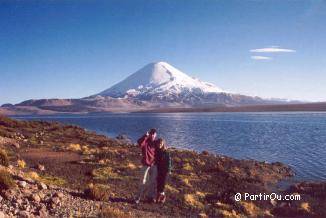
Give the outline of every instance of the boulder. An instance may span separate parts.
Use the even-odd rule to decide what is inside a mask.
[[[38,164],[37,167],[37,169],[41,171],[45,171],[45,166],[40,164]]]
[[[46,190],[47,189],[47,185],[41,182],[41,183],[38,184],[38,188],[42,190]]]
[[[19,187],[24,188],[27,186],[27,182],[23,181],[19,181],[18,184]]]
[[[129,145],[134,143],[132,141],[128,136],[128,135],[125,134],[121,134],[116,137],[116,138],[120,143]]]

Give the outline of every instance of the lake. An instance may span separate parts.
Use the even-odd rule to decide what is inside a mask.
[[[289,165],[295,169],[296,175],[293,180],[316,180],[320,181],[326,179],[326,113],[284,112],[280,113],[113,113],[82,115],[62,115],[40,116],[14,116],[18,119],[31,120],[36,120],[57,121],[68,124],[75,124],[96,132],[102,134],[113,137],[123,133],[127,134],[134,142],[150,128],[154,127],[158,129],[159,135],[167,140],[168,144],[174,147],[181,148],[191,149],[199,151],[205,150],[222,154],[241,159],[253,159],[271,162],[278,161]]]

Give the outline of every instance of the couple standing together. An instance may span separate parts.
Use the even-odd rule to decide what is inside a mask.
[[[147,133],[138,140],[138,144],[142,151],[142,179],[137,196],[136,195],[135,203],[139,205],[141,198],[146,198],[150,200],[151,202],[164,203],[166,198],[164,191],[165,186],[168,174],[172,173],[171,172],[171,159],[170,154],[167,150],[167,147],[163,138],[156,139],[157,135],[156,129],[150,129]]]

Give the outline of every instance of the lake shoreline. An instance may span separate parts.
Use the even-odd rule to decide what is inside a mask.
[[[279,217],[289,215],[299,215],[303,217],[309,217],[317,214],[324,215],[325,211],[320,206],[322,198],[313,195],[317,193],[322,197],[326,194],[323,188],[323,183],[304,183],[296,184],[285,190],[278,190],[278,193],[300,193],[304,199],[298,202],[294,201],[235,201],[234,196],[237,192],[248,192],[252,194],[263,193],[271,193],[272,189],[278,181],[288,178],[293,174],[290,168],[280,163],[268,163],[252,160],[240,160],[221,155],[217,155],[206,152],[198,152],[176,149],[171,149],[174,167],[167,191],[168,199],[164,207],[164,214],[160,205],[147,203],[136,205],[132,203],[133,194],[127,190],[137,190],[139,177],[137,173],[140,166],[140,151],[138,147],[128,142],[126,138],[115,139],[93,133],[74,125],[64,125],[56,122],[34,121],[18,121],[0,116],[0,135],[2,139],[1,147],[6,150],[9,155],[11,169],[21,172],[25,177],[33,172],[37,173],[43,182],[57,185],[74,190],[79,193],[80,199],[88,203],[95,201],[101,205],[102,210],[98,209],[90,212],[100,214],[104,207],[120,211],[125,216],[132,216],[183,217],[196,214],[200,216],[239,217],[252,216]],[[62,215],[70,215],[62,209],[66,205],[56,206],[55,210],[48,209],[50,206],[44,203],[50,218],[61,211]],[[7,191],[1,191],[0,195],[5,199],[6,204],[11,205],[11,201],[6,196]],[[27,164],[23,168],[19,168],[17,160],[22,160]],[[45,171],[38,168],[39,164],[45,167]],[[70,198],[66,191],[64,197]],[[98,190],[105,195],[98,195]],[[6,209],[5,213],[12,213]],[[308,210],[306,204],[310,205]]]

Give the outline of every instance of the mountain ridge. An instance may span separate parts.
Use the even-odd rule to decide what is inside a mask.
[[[128,112],[161,110],[177,108],[200,109],[204,108],[225,107],[237,107],[255,105],[291,104],[291,102],[265,99],[255,96],[250,96],[228,92],[213,84],[199,80],[190,76],[176,68],[166,62],[155,62],[147,65],[129,76],[120,82],[101,92],[84,98],[68,99],[33,99],[25,101],[15,105],[7,104],[0,108],[0,113],[7,114],[17,114],[25,113],[29,114],[74,113],[107,112]]]

